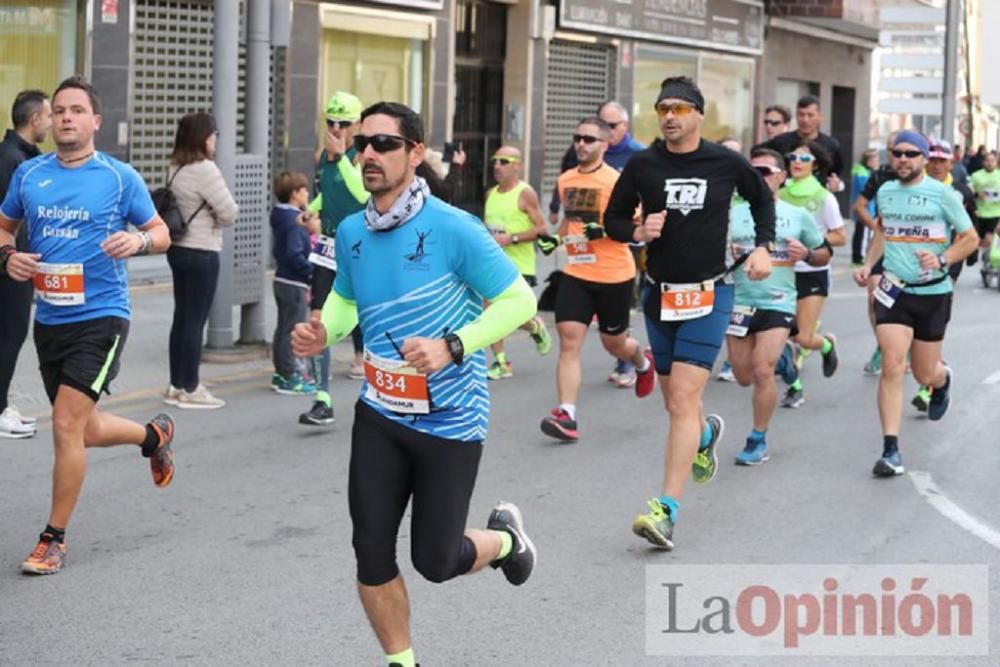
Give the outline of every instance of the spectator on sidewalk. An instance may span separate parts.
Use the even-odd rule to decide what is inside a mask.
[[[20,350],[26,338],[29,328],[33,288],[31,282],[18,282],[0,274],[0,302],[3,314],[0,318],[0,437],[18,439],[32,437],[36,431],[36,420],[22,416],[18,409],[8,403],[8,395]],[[14,129],[8,130],[0,146],[0,202],[6,197],[8,186],[15,171],[22,162],[41,154],[37,145],[44,141],[52,125],[50,103],[46,94],[36,90],[26,90],[18,94],[12,106],[11,115]],[[26,252],[28,248],[27,225],[21,225],[15,241],[16,251]]]
[[[183,219],[189,221],[184,234],[175,238],[166,256],[172,273],[175,305],[169,341],[170,383],[164,398],[165,403],[187,409],[216,409],[225,406],[224,401],[212,395],[200,381],[199,371],[204,332],[218,283],[224,227],[234,224],[238,211],[237,205],[214,161],[217,133],[216,121],[212,115],[205,113],[191,113],[180,119],[168,170],[168,181]]]
[[[860,160],[851,167],[851,181],[850,202],[851,218],[854,223],[854,227],[852,239],[852,265],[859,266],[863,262],[871,232],[853,209],[858,198],[864,190],[871,175],[879,166],[879,155],[877,149],[868,149],[863,152]],[[876,212],[874,199],[868,202],[867,208],[870,216],[874,218]]]
[[[272,355],[275,371],[272,381],[272,389],[278,393],[292,395],[307,395],[316,393],[315,385],[305,380],[291,347],[290,336],[295,324],[309,319],[309,291],[314,268],[310,261],[311,247],[309,230],[300,222],[309,203],[309,180],[303,173],[284,171],[275,178],[274,191],[277,202],[272,208],[270,221],[272,236],[272,249],[276,267],[273,289],[277,308],[277,324],[273,336]],[[322,253],[324,246],[317,245],[316,253]]]

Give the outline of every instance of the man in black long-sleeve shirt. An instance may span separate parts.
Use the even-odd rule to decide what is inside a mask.
[[[636,517],[632,531],[660,548],[673,549],[672,533],[682,492],[689,473],[700,483],[711,481],[716,469],[715,447],[722,435],[724,421],[717,415],[703,416],[701,402],[710,371],[724,339],[733,306],[733,286],[724,282],[730,206],[735,192],[748,201],[756,224],[756,249],[744,258],[741,268],[754,280],[766,279],[771,270],[769,250],[773,245],[775,230],[774,200],[766,183],[741,155],[700,138],[705,103],[700,90],[687,76],[664,79],[656,104],[663,139],[631,157],[612,193],[603,221],[608,235],[618,241],[647,243],[647,285],[642,298],[652,357],[670,415],[665,472],[661,496],[648,501],[650,512]],[[640,398],[651,393],[656,380],[652,369],[639,374],[635,392]],[[633,223],[636,207],[641,204],[645,218],[639,226]]]
[[[0,438],[25,438],[35,435],[35,420],[21,416],[17,409],[8,404],[8,394],[20,349],[28,333],[33,289],[31,282],[18,282],[0,274],[0,302],[3,314],[0,318]],[[5,198],[12,175],[21,163],[40,154],[37,145],[44,140],[51,126],[51,108],[46,93],[29,89],[18,94],[12,107],[13,130],[8,130],[0,146],[0,202]],[[28,251],[27,225],[21,225],[15,241],[17,251]]]
[[[817,97],[807,94],[799,99],[796,106],[796,116],[797,126],[796,130],[781,134],[759,145],[777,151],[784,156],[794,151],[801,140],[817,141],[831,157],[831,167],[828,173],[816,174],[820,181],[824,183],[831,192],[837,193],[844,189],[842,178],[844,169],[843,159],[840,153],[840,144],[836,139],[820,131],[819,128],[823,118]]]

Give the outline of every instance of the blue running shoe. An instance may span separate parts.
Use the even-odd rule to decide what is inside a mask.
[[[930,420],[935,421],[940,420],[948,410],[950,403],[950,386],[952,382],[953,373],[950,367],[945,366],[947,376],[946,383],[940,388],[933,389],[929,403],[927,413]]]
[[[902,463],[898,450],[888,455],[883,455],[875,464],[872,473],[874,477],[891,477],[904,474],[905,470]]]
[[[769,460],[769,455],[767,451],[766,441],[747,438],[744,450],[735,457],[735,463],[738,465],[752,466],[761,464]]]
[[[799,377],[799,369],[795,366],[794,359],[794,349],[791,342],[786,341],[782,352],[775,367],[775,371],[786,385],[792,385]]]

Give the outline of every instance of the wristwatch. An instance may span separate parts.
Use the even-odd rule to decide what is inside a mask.
[[[7,263],[10,257],[17,252],[16,247],[9,245],[0,247],[0,275],[7,275]]]
[[[514,245],[515,244],[520,243],[519,235],[515,234],[511,236],[511,240]]]
[[[455,364],[460,366],[463,362],[464,356],[464,346],[460,338],[454,333],[448,333],[444,338],[450,354]]]
[[[938,253],[937,258],[940,264],[941,270],[946,270],[949,264],[945,257],[945,253],[943,252],[939,254]]]

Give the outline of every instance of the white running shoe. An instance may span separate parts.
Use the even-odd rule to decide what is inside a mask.
[[[15,406],[8,404],[6,411],[12,416],[26,426],[37,427],[37,418],[23,415]]]
[[[177,407],[183,409],[216,409],[224,407],[226,403],[225,401],[216,397],[203,385],[199,384],[193,392],[181,391],[177,399]]]
[[[163,403],[169,405],[176,406],[178,402],[178,399],[183,390],[172,385],[168,385],[167,389],[163,393]]]
[[[13,410],[9,407],[0,414],[0,437],[11,439],[23,439],[33,437],[36,433],[36,426],[32,425],[27,425],[22,422],[16,409]]]

